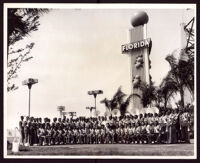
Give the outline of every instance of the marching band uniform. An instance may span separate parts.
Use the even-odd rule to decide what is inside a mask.
[[[160,134],[161,128],[159,124],[158,125],[158,121],[155,121],[154,128],[154,141],[156,141],[156,143],[160,143]]]
[[[24,144],[24,136],[25,138],[24,133],[24,118],[25,117],[21,116],[21,119],[19,123],[20,139],[20,144]]]
[[[47,145],[51,145],[51,138],[52,134],[50,126],[48,124],[48,127],[46,129],[46,135],[45,140]]]
[[[136,131],[136,127],[134,122],[132,129],[133,134],[132,135],[132,140],[134,144],[135,144],[135,143],[137,140],[136,133],[137,135]]]
[[[151,144],[153,140],[154,134],[154,128],[152,123],[148,124],[146,128],[147,132],[148,144]]]
[[[175,123],[176,125],[176,119],[175,115],[171,113],[168,117],[168,142],[169,144],[176,143],[177,143],[177,137],[176,128]]]
[[[180,122],[181,132],[182,140],[187,143],[190,143],[189,136],[189,120],[190,122],[189,117],[189,113],[187,112],[185,112],[181,114],[180,117]]]
[[[106,120],[106,118],[82,118],[82,117],[75,119],[60,119],[54,118],[52,123],[50,123],[50,119],[44,117],[44,123],[42,123],[41,118],[28,118],[24,122],[23,117],[19,123],[21,138],[22,136],[21,142],[25,143],[25,145],[28,141],[30,145],[37,144],[42,145],[49,144],[74,144],[78,143],[82,144],[115,143],[144,143],[145,141],[149,143],[158,143],[165,142],[172,143],[176,143],[178,136],[177,123],[180,123],[181,133],[183,141],[189,142],[189,124],[190,118],[189,113],[185,111],[184,113],[179,114],[174,112],[168,115],[162,114],[164,115],[159,114],[159,116],[156,114],[145,114],[144,117],[142,115],[138,116],[129,116],[121,117],[118,119],[115,117],[109,117],[109,121]],[[168,133],[168,138],[165,137]]]
[[[24,141],[25,145],[28,145],[29,143],[29,129],[27,121],[25,121],[24,126]]]
[[[141,140],[143,144],[145,140],[147,143],[148,138],[147,140],[147,133],[146,126],[142,121],[141,127],[141,131],[140,136],[141,134]]]
[[[40,146],[45,145],[46,141],[45,143],[45,138],[46,134],[43,126],[40,124],[39,126],[37,135],[39,140],[39,144]]]
[[[141,127],[139,123],[137,123],[136,126],[136,138],[138,145],[140,143],[141,137]]]

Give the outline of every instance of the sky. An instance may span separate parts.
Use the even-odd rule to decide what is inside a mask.
[[[128,55],[121,53],[121,45],[129,43],[129,31],[132,27],[130,22],[135,12],[142,10],[148,13],[149,19],[147,26],[147,37],[150,37],[152,41],[152,48],[150,58],[152,67],[150,73],[155,84],[158,86],[169,70],[169,66],[165,58],[168,54],[175,50],[180,48],[180,25],[183,21],[187,22],[193,14],[192,10],[187,11],[182,9],[142,9],[54,9],[40,17],[40,23],[39,30],[31,33],[30,36],[15,44],[15,48],[22,47],[29,43],[33,42],[36,44],[29,54],[34,57],[28,62],[23,64],[21,68],[18,72],[18,78],[13,80],[20,88],[7,94],[7,107],[5,109],[7,115],[6,120],[8,128],[12,128],[16,126],[20,116],[28,114],[28,86],[22,86],[22,81],[28,78],[36,78],[39,82],[31,87],[31,116],[40,117],[47,117],[51,118],[60,116],[56,106],[64,105],[67,111],[76,111],[78,116],[89,116],[89,110],[84,109],[88,106],[94,106],[94,97],[87,94],[88,91],[99,89],[103,90],[103,94],[97,96],[97,108],[103,116],[105,110],[105,106],[99,102],[105,98],[111,99],[114,94],[120,86],[127,95],[131,93],[130,68],[130,59]]]

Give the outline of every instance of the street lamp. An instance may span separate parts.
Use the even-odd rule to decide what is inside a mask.
[[[60,114],[60,118],[62,118],[63,112],[65,110],[65,106],[58,106],[57,109],[58,110]]]
[[[27,78],[29,79],[22,81],[22,85],[27,85],[29,90],[29,108],[28,115],[30,118],[30,103],[31,89],[32,85],[38,83],[38,79]]]
[[[92,110],[96,108],[94,107],[87,107],[85,108],[90,110],[90,117],[92,117]]]
[[[76,112],[68,112],[72,119],[73,119],[74,116],[76,116]]]
[[[101,90],[91,90],[93,91],[88,91],[88,95],[93,95],[95,100],[95,111],[96,109],[96,98],[98,94],[103,94],[103,91]]]

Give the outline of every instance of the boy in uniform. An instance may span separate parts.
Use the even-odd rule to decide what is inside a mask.
[[[180,121],[181,135],[182,141],[184,141],[186,143],[190,143],[189,132],[189,125],[190,119],[189,114],[186,110],[185,108],[182,113],[180,115]]]
[[[151,124],[148,124],[146,128],[147,132],[148,144],[151,144],[154,136],[154,131],[153,122],[149,123]]]
[[[148,141],[147,136],[147,132],[146,127],[147,121],[146,124],[143,122],[141,122],[141,135],[140,133],[142,144],[143,144],[145,140],[147,144],[147,139]]]
[[[157,144],[160,143],[160,128],[161,130],[159,123],[158,125],[158,121],[155,121],[154,124],[154,140]]]
[[[135,144],[135,143],[137,140],[137,135],[136,137],[137,133],[136,130],[136,126],[134,122],[132,128],[132,134],[133,132],[132,136],[132,140],[134,144]]]
[[[19,123],[20,136],[21,136],[20,140],[20,144],[24,145],[24,136],[25,138],[24,133],[24,123],[23,125],[24,121],[24,117],[22,116],[20,117],[21,119]]]
[[[56,124],[53,128],[52,133],[52,139],[53,145],[57,144],[56,145],[58,144],[57,139],[57,133],[58,135],[57,130]]]
[[[25,146],[29,146],[29,130],[28,123],[26,120],[24,123],[24,142]]]
[[[49,123],[46,127],[46,138],[45,136],[46,141],[45,139],[47,145],[51,145],[51,138],[52,134],[51,131],[51,127]]]
[[[68,144],[69,143],[69,139],[68,134],[69,136],[68,131],[66,126],[64,126],[63,131],[62,138],[63,136],[63,144]]]
[[[136,134],[135,135],[137,144],[139,144],[141,139],[141,127],[139,122],[137,123],[136,124],[136,128],[135,132]]]
[[[46,134],[44,129],[44,125],[42,124],[38,124],[38,128],[39,126],[38,131],[38,135],[37,135],[39,140],[39,144],[40,146],[45,145],[46,145],[45,138]]]

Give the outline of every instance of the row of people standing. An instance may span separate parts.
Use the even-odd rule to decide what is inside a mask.
[[[189,143],[189,137],[190,127],[191,121],[189,112],[186,110],[170,110],[172,111],[162,112],[159,114],[151,114],[151,113],[143,115],[133,115],[121,117],[106,117],[90,118],[80,117],[73,119],[69,119],[65,117],[63,119],[59,118],[54,118],[52,123],[49,118],[45,118],[43,122],[41,118],[28,117],[24,118],[23,115],[19,124],[21,135],[21,143],[24,144],[36,145],[45,143],[46,144],[60,144],[67,143],[69,144],[82,143],[141,143],[147,142],[149,143],[171,143],[184,142]],[[99,134],[100,137],[98,139],[100,141],[96,141]]]

